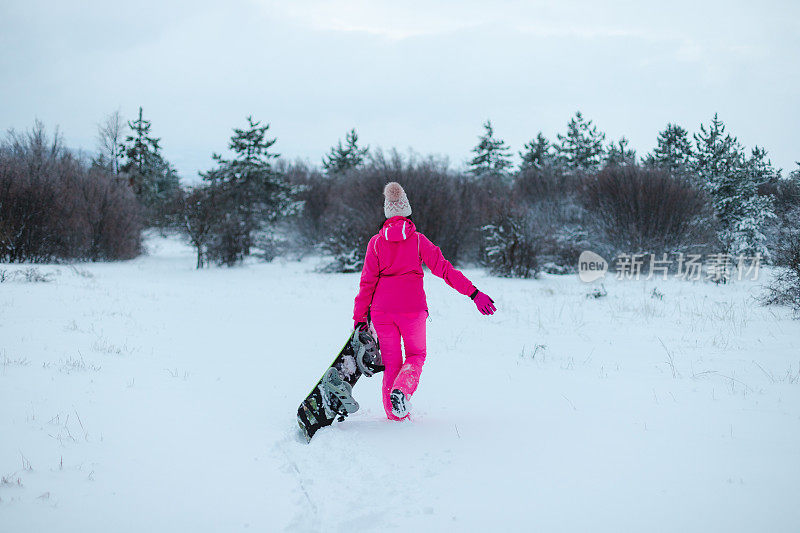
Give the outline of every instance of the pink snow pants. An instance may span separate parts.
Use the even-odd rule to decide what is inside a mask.
[[[408,398],[414,393],[418,385],[422,368],[426,357],[426,319],[428,315],[427,311],[407,313],[391,313],[375,311],[371,315],[373,326],[378,336],[382,358],[385,369],[383,376],[382,393],[383,404],[387,417],[391,420],[401,420],[392,414],[390,396],[391,390],[399,388]],[[405,353],[405,361],[401,350],[401,337]]]

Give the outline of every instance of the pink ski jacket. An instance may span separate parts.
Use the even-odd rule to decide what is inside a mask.
[[[432,273],[441,278],[450,286],[463,295],[470,296],[476,289],[472,283],[444,257],[440,249],[421,233],[417,232],[414,223],[405,217],[395,216],[386,221],[379,232],[369,240],[360,281],[360,289],[355,299],[353,317],[354,321],[366,321],[368,310],[388,312],[413,312],[427,310],[427,303],[423,285],[422,263],[428,266]]]

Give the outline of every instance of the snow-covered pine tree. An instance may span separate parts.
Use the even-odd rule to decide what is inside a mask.
[[[340,138],[336,146],[332,147],[329,154],[323,157],[323,167],[329,175],[341,174],[349,170],[360,167],[364,162],[369,151],[369,147],[360,148],[358,145],[358,136],[355,129],[352,129],[346,134],[344,146]]]
[[[271,223],[294,212],[300,206],[295,199],[298,188],[287,183],[283,176],[274,169],[272,161],[280,155],[269,151],[277,139],[268,139],[266,135],[269,125],[261,126],[260,122],[247,117],[247,127],[234,129],[229,145],[235,157],[227,159],[216,153],[212,155],[217,167],[200,175],[218,191],[218,208],[223,210],[224,216],[218,217],[220,221],[214,232],[214,238],[209,247],[209,255],[220,263],[231,267],[249,254],[259,232],[265,232]]]
[[[789,176],[790,176],[791,179],[800,180],[800,161],[798,161],[797,163],[796,161],[797,168],[791,172]]]
[[[619,166],[632,165],[636,164],[636,151],[628,148],[629,140],[624,136],[616,143],[610,143],[606,151],[605,160],[605,166]]]
[[[741,216],[737,221],[735,229],[731,237],[736,253],[745,253],[751,255],[758,253],[767,259],[771,255],[766,245],[767,239],[764,230],[766,223],[769,219],[775,218],[773,197],[759,194],[758,189],[760,185],[778,177],[779,172],[773,167],[765,149],[755,146],[751,151],[751,155],[744,160],[743,166],[740,171],[743,175],[741,182],[746,185],[741,188],[745,201],[740,212]]]
[[[482,125],[485,131],[483,135],[479,137],[479,144],[471,150],[477,155],[469,162],[468,169],[474,176],[482,178],[487,177],[492,177],[507,178],[509,170],[512,164],[510,158],[510,151],[504,140],[494,137],[494,130],[490,120],[488,120]]]
[[[759,195],[757,187],[775,173],[774,169],[766,157],[766,151],[757,147],[753,149],[749,158],[745,156],[743,149],[734,136],[725,133],[725,126],[716,113],[708,127],[701,124],[699,133],[694,135],[696,150],[693,160],[693,167],[710,196],[718,224],[718,236],[725,253],[768,256],[763,230],[766,219],[774,217],[772,198]]]
[[[137,119],[127,122],[132,134],[127,135],[124,143],[120,147],[124,155],[124,163],[120,168],[120,175],[125,176],[141,203],[151,211],[158,210],[161,205],[168,200],[179,190],[180,184],[177,172],[161,154],[160,139],[150,135],[151,122],[143,118],[143,110],[140,106]]]
[[[599,169],[603,159],[605,134],[601,132],[593,125],[591,120],[585,120],[578,110],[575,115],[570,121],[565,135],[557,134],[558,142],[553,145],[557,155],[567,169],[577,172],[593,171]]]
[[[765,183],[771,180],[780,179],[780,172],[774,167],[769,159],[767,150],[757,145],[751,151],[751,156],[745,161],[745,166],[752,175],[757,185]]]
[[[553,157],[550,143],[540,130],[535,139],[533,139],[524,145],[524,150],[519,153],[521,160],[519,171],[524,171],[530,169],[540,169],[552,163]]]
[[[658,134],[657,144],[653,151],[644,158],[644,165],[653,168],[660,168],[667,171],[672,175],[682,177],[690,174],[693,155],[693,148],[687,131],[679,125],[668,123],[665,129]]]
[[[150,137],[151,122],[143,119],[143,108],[139,107],[138,119],[128,122],[128,126],[133,132],[126,137],[125,142],[121,147],[125,157],[125,161],[120,170],[127,178],[131,187],[140,198],[148,196],[152,186],[152,178],[159,164],[160,138]]]
[[[736,138],[725,133],[725,126],[716,113],[707,129],[704,124],[700,124],[700,132],[694,135],[696,148],[692,162],[694,168],[703,184],[707,185],[720,180],[722,176],[732,176],[741,165],[742,149]]]

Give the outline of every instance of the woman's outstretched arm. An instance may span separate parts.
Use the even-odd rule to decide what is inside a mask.
[[[443,255],[439,247],[433,244],[428,238],[419,233],[419,249],[421,258],[431,271],[435,275],[441,278],[451,287],[460,293],[466,296],[471,296],[477,289],[464,274],[454,267]]]

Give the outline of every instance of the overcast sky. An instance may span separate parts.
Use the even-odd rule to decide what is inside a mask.
[[[800,1],[509,1],[505,2],[344,0],[275,2],[266,0],[168,2],[147,0],[138,2],[1,0],[0,5],[0,129],[26,129],[38,118],[52,128],[58,124],[69,146],[94,150],[97,123],[116,108],[131,119],[141,104],[168,157],[188,181],[211,165],[211,152],[225,152],[232,128],[243,125],[248,114],[269,123],[279,153],[319,164],[321,156],[353,126],[367,145],[447,155],[455,166],[464,165],[487,117],[516,152],[540,130],[550,139],[563,130],[570,117],[579,109],[614,141],[625,134],[640,156],[653,148],[657,134],[670,121],[694,132],[716,112],[745,146],[764,145],[776,166],[791,170],[800,156]]]

